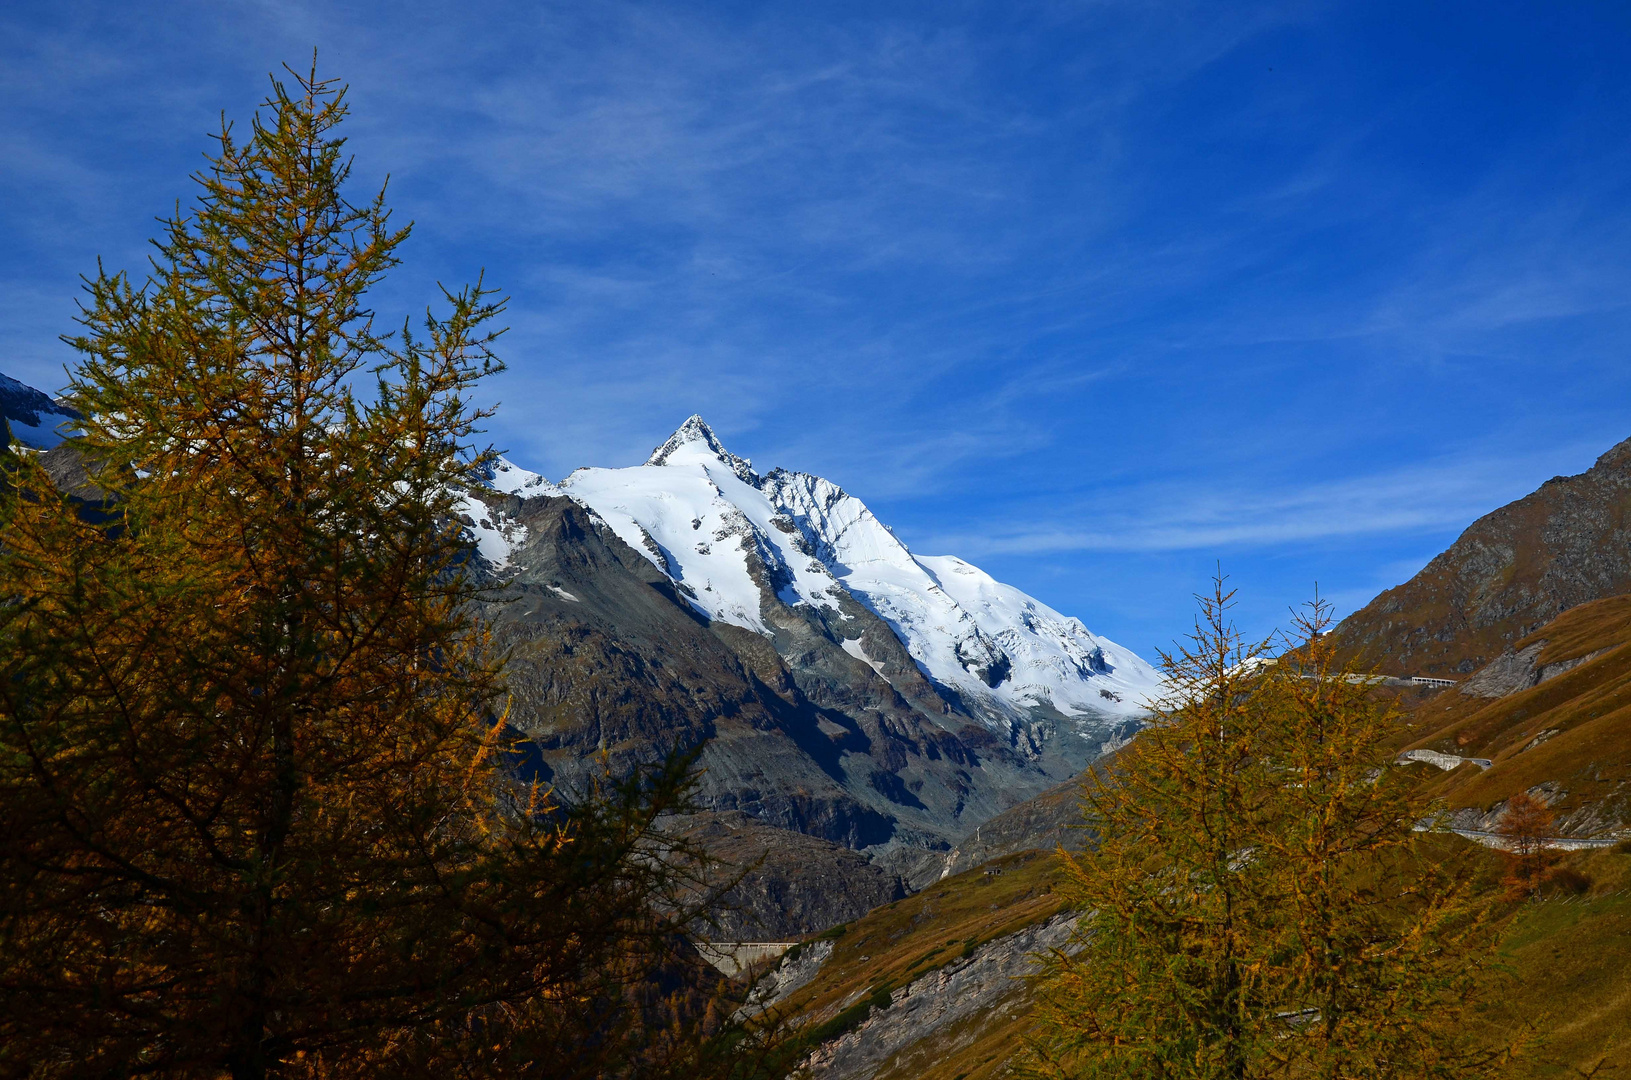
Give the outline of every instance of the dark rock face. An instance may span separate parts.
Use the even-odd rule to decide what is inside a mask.
[[[1092,833],[1083,827],[1081,803],[1084,777],[1076,777],[1012,807],[978,826],[959,841],[946,856],[939,876],[946,877],[961,873],[997,858],[1027,850],[1053,851],[1062,848],[1068,851],[1084,850],[1092,839]]]
[[[497,641],[510,652],[511,723],[536,744],[536,768],[566,794],[588,783],[604,761],[616,773],[676,749],[701,744],[700,808],[720,813],[736,811],[759,822],[865,852],[871,862],[917,882],[926,858],[984,821],[1081,769],[1097,752],[1086,740],[1052,738],[1052,717],[1014,727],[1008,737],[974,722],[921,673],[891,629],[858,603],[836,612],[766,601],[763,612],[770,636],[707,620],[679,596],[669,580],[576,502],[552,495],[526,499],[494,494],[491,508],[526,529],[526,538],[501,574],[509,581],[487,610]],[[860,637],[873,664],[855,658],[841,644]],[[877,889],[866,883],[855,895],[871,897]]]
[[[1385,592],[1334,630],[1342,642],[1388,673],[1450,676],[1474,672],[1565,610],[1585,602],[1631,590],[1631,439],[1604,453],[1589,471],[1575,476],[1554,478],[1530,495],[1482,517],[1409,582]]]
[[[800,833],[769,826],[739,812],[695,814],[672,825],[672,831],[705,848],[719,862],[713,872],[721,884],[740,875],[741,880],[727,893],[715,926],[703,928],[703,937],[729,941],[793,940],[860,917],[872,909],[905,897],[907,890],[900,877],[868,861],[865,856],[849,848]]]

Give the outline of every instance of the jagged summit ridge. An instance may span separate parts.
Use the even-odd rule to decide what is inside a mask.
[[[761,480],[753,469],[751,461],[736,455],[727,450],[700,414],[692,414],[664,443],[655,449],[644,464],[648,466],[683,464],[699,455],[711,457],[724,463],[744,482],[758,486]]]

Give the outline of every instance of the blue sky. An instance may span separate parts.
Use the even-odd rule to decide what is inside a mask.
[[[391,202],[417,229],[377,307],[398,315],[483,270],[512,297],[492,438],[519,463],[558,478],[578,465],[636,464],[693,410],[755,464],[817,471],[863,498],[918,552],[959,554],[1145,654],[1185,631],[1196,591],[1220,561],[1242,592],[1242,625],[1265,632],[1317,584],[1345,612],[1407,578],[1480,514],[1591,461],[1631,431],[1631,9],[1612,3],[803,3],[39,3],[11,0],[0,22],[0,369],[48,390],[60,387],[79,274],[140,265],[155,218],[183,199],[220,116],[246,121],[278,64],[309,59],[352,84],[351,148],[365,185],[391,175]]]

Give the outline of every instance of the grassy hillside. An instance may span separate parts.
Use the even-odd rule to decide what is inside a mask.
[[[1607,849],[1566,855],[1564,864],[1591,882],[1584,893],[1562,892],[1501,908],[1501,971],[1492,973],[1484,1005],[1471,1019],[1474,1035],[1496,1046],[1527,1027],[1536,1036],[1513,1073],[1520,1080],[1572,1077],[1601,1059],[1631,1070],[1631,850]],[[817,978],[789,1001],[812,1026],[825,1023],[831,1035],[856,1025],[894,989],[962,955],[966,943],[987,941],[1053,915],[1060,907],[1052,891],[1055,864],[1048,854],[1028,851],[946,880],[917,896],[886,906],[827,936],[837,937],[834,955]],[[890,1058],[877,1074],[877,1080],[979,1080],[1006,1075],[1030,1021],[1023,985],[1017,983],[1009,1000],[980,1021],[937,1032]],[[1500,858],[1480,848],[1489,870],[1486,880],[1494,888]]]
[[[1584,894],[1561,893],[1512,907],[1507,914],[1501,953],[1509,972],[1489,996],[1490,1004],[1476,1017],[1475,1030],[1494,1042],[1507,1033],[1531,1025],[1538,1039],[1514,1072],[1523,1080],[1577,1076],[1600,1060],[1618,1069],[1601,1075],[1623,1076],[1631,1072],[1631,852],[1622,848],[1575,853],[1564,864],[1593,881]]]
[[[1438,773],[1429,766],[1417,766],[1427,777],[1425,782],[1453,808],[1489,809],[1515,792],[1547,785],[1560,795],[1552,800],[1553,809],[1573,832],[1598,832],[1630,819],[1631,787],[1631,596],[1618,596],[1579,606],[1516,644],[1520,648],[1545,641],[1537,661],[1542,667],[1601,654],[1528,690],[1492,700],[1445,691],[1414,707],[1404,745],[1492,759],[1495,766],[1485,771],[1469,765],[1449,773]]]
[[[1544,787],[1567,830],[1592,833],[1631,818],[1631,595],[1579,605],[1514,645],[1518,649],[1544,642],[1535,661],[1538,667],[1588,659],[1535,687],[1492,701],[1451,692],[1403,694],[1408,724],[1400,733],[1400,748],[1423,747],[1495,761],[1487,771],[1470,764],[1446,773],[1427,765],[1413,766],[1422,783],[1454,809],[1490,810],[1518,791]],[[1493,1045],[1526,1028],[1536,1037],[1513,1075],[1528,1080],[1575,1076],[1602,1060],[1631,1075],[1631,843],[1562,856],[1564,866],[1578,874],[1582,889],[1500,907],[1502,971],[1493,973],[1483,1007],[1470,1021],[1477,1036]],[[980,945],[1059,912],[1052,855],[1026,850],[957,875],[831,932],[836,951],[818,977],[789,1001],[815,1029],[829,1035],[853,1028],[894,991]],[[978,1080],[1005,1075],[1030,1021],[1023,984],[1017,983],[1008,998],[981,1018],[931,1033],[885,1061],[877,1080]],[[1037,835],[1058,835],[1073,793],[1062,787],[1047,794],[1044,810],[1025,812],[1046,825]],[[1497,889],[1500,855],[1479,847],[1489,890]]]
[[[1500,654],[1506,647],[1564,612],[1589,601],[1631,591],[1631,439],[1604,453],[1590,470],[1577,476],[1553,478],[1532,494],[1482,517],[1411,580],[1382,594],[1335,629],[1338,639],[1388,674],[1467,675]]]

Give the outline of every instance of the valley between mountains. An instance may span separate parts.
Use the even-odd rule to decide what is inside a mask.
[[[756,1006],[791,1016],[807,1035],[800,1066],[810,1077],[972,1080],[1009,1075],[1031,1015],[1025,982],[1036,954],[1067,940],[1073,914],[1057,898],[1055,849],[1083,844],[1077,786],[1083,772],[1136,737],[1148,702],[1163,692],[1159,672],[1137,655],[956,557],[914,554],[862,502],[825,478],[778,469],[761,475],[694,415],[633,468],[583,468],[556,482],[501,459],[461,508],[473,568],[487,587],[482,617],[508,656],[509,726],[527,748],[514,764],[568,801],[598,780],[692,747],[699,753],[696,810],[665,827],[708,851],[734,886],[716,922],[695,932],[725,969],[755,983]],[[1475,1022],[1491,1040],[1524,1025],[1543,1036],[1517,1076],[1566,1076],[1631,1056],[1631,839],[1631,439],[1576,477],[1562,477],[1480,519],[1421,572],[1335,627],[1339,645],[1382,675],[1446,677],[1450,687],[1390,681],[1405,718],[1395,738],[1404,775],[1436,796],[1464,837],[1486,834],[1521,792],[1549,807],[1572,887],[1498,909],[1509,983]],[[94,503],[97,489],[71,438],[73,414],[37,390],[0,380],[0,409],[17,444],[39,455],[58,488]],[[1497,856],[1476,847],[1486,882],[1493,889]],[[775,944],[736,954],[739,942]]]
[[[1008,1074],[1027,1027],[1030,957],[1064,940],[1071,920],[1054,895],[1052,849],[1082,845],[1076,775],[1136,736],[1142,704],[1162,691],[1158,674],[1142,659],[959,559],[912,554],[861,502],[822,478],[778,469],[761,476],[694,416],[637,468],[580,470],[556,484],[501,462],[467,522],[487,570],[512,592],[491,616],[513,652],[515,723],[539,748],[539,769],[570,790],[597,752],[623,763],[649,759],[663,745],[703,744],[702,814],[675,826],[745,873],[712,940],[804,942],[762,975],[763,1004],[794,1013],[816,1037],[802,1066],[811,1077],[971,1080]],[[1611,845],[1631,831],[1631,711],[1623,674],[1630,655],[1631,439],[1605,452],[1591,469],[1487,514],[1414,578],[1344,620],[1335,638],[1364,664],[1387,675],[1448,677],[1459,685],[1393,688],[1407,714],[1397,746],[1441,755],[1405,769],[1438,797],[1467,837],[1494,829],[1508,798],[1525,791],[1550,807],[1581,891],[1502,910],[1506,962],[1516,979],[1480,1019],[1490,1038],[1529,1025],[1537,1036],[1517,1075],[1560,1076],[1631,1051],[1631,1011],[1622,976],[1631,959],[1630,857]],[[1479,855],[1492,882],[1498,859]]]

